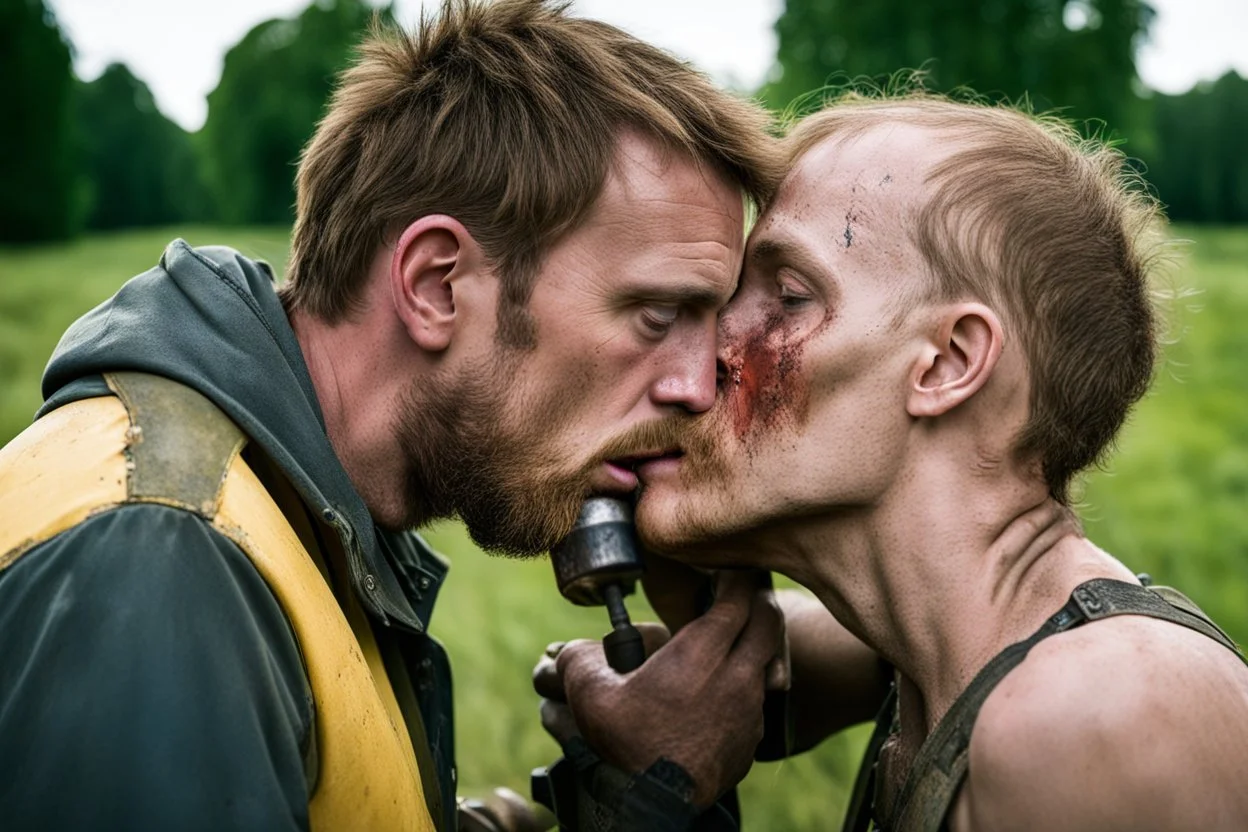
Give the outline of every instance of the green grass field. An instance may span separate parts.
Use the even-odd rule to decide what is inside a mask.
[[[1248,391],[1248,228],[1220,229],[1181,227],[1174,234],[1190,240],[1168,275],[1172,286],[1196,292],[1172,306],[1173,343],[1154,389],[1131,420],[1109,469],[1090,476],[1080,507],[1091,538],[1133,567],[1185,590],[1241,642],[1248,637]],[[433,631],[447,644],[455,669],[460,783],[465,794],[501,783],[526,792],[528,770],[552,760],[558,749],[541,731],[527,675],[546,642],[578,636],[600,636],[606,628],[605,612],[572,608],[557,595],[546,561],[520,562],[493,560],[475,550],[455,524],[442,524],[426,534],[455,564],[433,623]],[[168,240],[180,235],[193,244],[227,244],[279,266],[285,261],[287,229],[180,228],[91,237],[64,246],[0,251],[0,444],[24,428],[40,402],[39,379],[45,362],[67,324],[115,291],[126,278],[154,265]],[[748,830],[823,830],[837,826],[865,732],[861,728],[793,761],[757,766],[741,789]],[[634,611],[644,615],[644,603],[633,601]]]

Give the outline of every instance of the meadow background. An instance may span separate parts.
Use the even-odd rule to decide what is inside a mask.
[[[863,78],[880,84],[902,68],[924,67],[929,89],[948,91],[970,86],[990,100],[1029,101],[1039,110],[1058,109],[1086,133],[1112,137],[1133,159],[1168,210],[1177,244],[1160,288],[1168,291],[1168,347],[1155,387],[1135,412],[1108,467],[1089,476],[1078,505],[1092,539],[1134,568],[1186,591],[1241,642],[1248,641],[1248,284],[1248,81],[1232,70],[1175,95],[1149,90],[1136,73],[1136,55],[1155,21],[1149,0],[785,0],[777,7],[775,64],[761,88],[746,90],[777,110],[818,106],[825,84]],[[5,89],[5,127],[0,132],[0,445],[26,427],[40,402],[38,380],[64,328],[131,277],[155,265],[169,240],[230,245],[283,271],[292,216],[294,163],[322,110],[333,80],[374,13],[392,20],[395,7],[376,0],[313,0],[297,15],[260,22],[226,52],[203,126],[189,132],[162,113],[145,82],[120,62],[88,81],[74,75],[74,47],[56,19],[66,0],[0,0],[0,88]],[[540,729],[528,673],[548,641],[600,636],[608,628],[604,611],[573,608],[557,594],[547,561],[496,561],[475,550],[457,524],[442,524],[426,534],[454,563],[431,628],[448,646],[454,667],[461,791],[470,795],[504,783],[526,794],[529,769],[552,761],[558,750]],[[837,827],[866,733],[861,726],[792,761],[757,766],[741,788],[747,830],[795,832]],[[133,3],[116,3],[109,11],[142,23]],[[635,617],[646,617],[644,601],[632,600]]]
[[[1248,637],[1248,341],[1248,227],[1178,226],[1171,228],[1177,244],[1161,288],[1178,299],[1167,303],[1172,339],[1153,390],[1137,409],[1108,468],[1089,477],[1079,506],[1091,538],[1133,567],[1186,591],[1242,644]],[[540,729],[528,674],[548,641],[601,636],[607,627],[603,610],[574,608],[557,594],[547,559],[523,562],[492,559],[474,548],[457,524],[447,522],[427,531],[426,537],[451,559],[453,566],[431,629],[448,647],[454,667],[461,791],[469,795],[503,783],[526,794],[529,769],[551,762],[559,751]],[[272,263],[280,273],[288,248],[288,227],[187,227],[88,235],[66,244],[0,249],[0,445],[26,427],[40,402],[39,381],[45,362],[65,328],[78,316],[113,293],[126,279],[154,265],[170,239],[181,236],[193,244],[226,244]],[[837,826],[867,731],[859,727],[792,761],[756,765],[741,789],[747,830],[822,830]],[[646,618],[646,604],[636,597],[630,601],[636,617]]]

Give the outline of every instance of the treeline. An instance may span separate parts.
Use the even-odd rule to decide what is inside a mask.
[[[776,27],[779,43],[774,76],[761,92],[773,107],[802,109],[819,105],[819,90],[866,79],[880,87],[896,81],[898,68],[923,68],[926,87],[948,93],[968,89],[987,99],[1026,102],[1037,112],[1056,111],[1078,122],[1085,132],[1115,139],[1139,164],[1173,220],[1228,223],[1248,222],[1248,80],[1231,71],[1215,82],[1203,82],[1181,95],[1162,95],[1143,88],[1136,71],[1134,54],[1154,23],[1155,12],[1146,0],[788,0]]]
[[[191,135],[161,114],[147,86],[123,65],[113,65],[88,84],[73,75],[72,50],[45,0],[0,0],[0,83],[8,93],[7,124],[0,132],[0,243],[66,238],[80,231],[201,221],[243,224],[288,222],[292,219],[294,165],[325,104],[335,73],[344,66],[375,11],[362,0],[317,0],[294,20],[271,20],[258,25],[227,53],[218,87],[208,96],[208,116],[203,128]],[[1038,111],[1056,108],[1096,131],[1123,138],[1126,152],[1139,159],[1173,219],[1209,222],[1248,222],[1248,155],[1241,152],[1248,129],[1248,81],[1233,73],[1176,96],[1149,93],[1138,83],[1134,49],[1150,28],[1154,13],[1145,0],[812,0],[788,0],[776,27],[780,39],[775,73],[760,94],[779,110],[797,100],[813,106],[826,86],[864,77],[886,80],[899,67],[924,67],[928,87],[946,91],[968,86],[993,99],[1029,100]],[[375,13],[391,20],[389,6]]]
[[[1148,165],[1146,174],[1168,206],[1171,218],[1203,222],[1248,222],[1248,80],[1233,72],[1228,72],[1215,82],[1202,84],[1184,95],[1157,95],[1152,102],[1154,145],[1140,153]]]
[[[111,65],[95,81],[83,82],[72,74],[72,48],[45,0],[0,0],[0,83],[7,93],[7,123],[0,133],[0,242],[27,242],[66,238],[80,231],[204,221],[244,224],[292,221],[294,164],[322,111],[337,71],[344,66],[374,14],[390,20],[390,8],[377,10],[360,0],[318,0],[293,20],[270,20],[255,27],[225,55],[221,81],[209,96],[207,121],[197,133],[188,133],[160,112],[147,85],[122,64]]]

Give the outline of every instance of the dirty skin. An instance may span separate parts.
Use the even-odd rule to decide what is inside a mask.
[[[782,310],[775,309],[741,337],[739,348],[726,368],[725,391],[735,432],[741,441],[783,425],[800,426],[805,420],[808,391],[807,378],[799,372],[804,349],[809,340],[823,330],[832,318],[830,314],[812,331],[798,338],[794,334]]]

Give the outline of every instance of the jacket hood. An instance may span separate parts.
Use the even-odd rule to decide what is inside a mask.
[[[98,375],[115,371],[140,371],[163,376],[192,387],[214,402],[283,470],[307,505],[338,532],[348,553],[352,582],[366,608],[383,619],[395,618],[412,629],[423,630],[427,616],[417,616],[402,589],[391,562],[381,556],[383,547],[423,545],[411,535],[389,535],[377,529],[330,443],[312,381],[295,334],[276,295],[271,268],[225,247],[193,248],[180,239],[168,245],[157,267],[131,279],[113,296],[78,320],[66,331],[50,359],[41,383],[45,401],[39,415],[77,398],[99,394]]]

